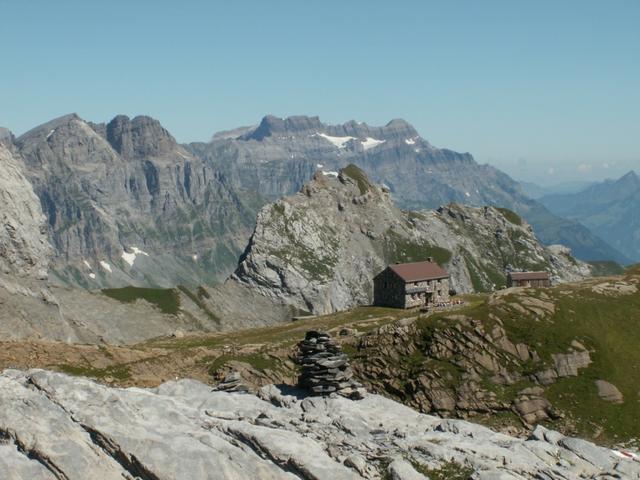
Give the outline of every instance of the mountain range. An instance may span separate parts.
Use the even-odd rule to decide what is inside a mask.
[[[24,167],[24,175],[32,185],[47,218],[47,234],[54,251],[51,275],[61,283],[89,288],[130,285],[155,286],[196,285],[220,279],[225,270],[232,269],[250,234],[257,207],[262,204],[253,192],[243,192],[230,186],[219,172],[181,146],[157,121],[147,117],[128,118],[120,115],[107,124],[90,124],[72,113],[35,128],[14,140],[13,154]]]
[[[581,191],[594,184],[595,182],[576,181],[570,182],[564,182],[552,185],[542,185],[531,182],[524,181],[520,181],[520,186],[528,197],[537,200],[543,196],[561,194],[572,194]]]
[[[187,146],[196,155],[211,162],[236,186],[258,192],[268,198],[275,199],[296,191],[320,169],[336,171],[351,163],[363,169],[374,182],[386,185],[390,190],[395,201],[401,208],[414,210],[426,208],[431,209],[452,202],[476,206],[492,205],[512,209],[532,224],[538,237],[546,244],[562,244],[568,246],[579,259],[598,260],[608,259],[628,264],[629,259],[577,222],[558,217],[538,202],[527,197],[518,183],[499,170],[489,165],[479,165],[470,154],[435,147],[420,136],[413,126],[401,119],[393,120],[381,128],[353,121],[340,125],[323,124],[318,117],[299,116],[284,118],[266,116],[258,125],[216,135],[207,143],[194,143]]]
[[[607,180],[603,182],[594,184],[575,193],[548,195],[542,197],[538,200],[557,215],[577,221],[584,225],[619,251],[635,262],[640,262],[640,179],[635,171],[631,171],[617,180]]]
[[[258,214],[254,231],[233,273],[224,283],[159,289],[129,287],[88,291],[84,289],[59,286],[56,281],[47,281],[47,266],[55,258],[47,240],[47,219],[39,209],[38,200],[28,181],[17,172],[0,186],[9,201],[0,206],[4,229],[0,231],[0,257],[4,268],[0,275],[0,336],[13,339],[36,338],[91,343],[128,343],[173,333],[224,330],[283,322],[296,315],[329,314],[371,303],[373,296],[372,278],[389,263],[427,260],[430,256],[450,271],[453,289],[460,293],[490,291],[505,285],[505,272],[510,269],[545,269],[558,282],[575,281],[590,276],[593,269],[587,264],[573,258],[567,248],[559,245],[544,248],[535,236],[531,227],[512,211],[493,207],[474,207],[452,204],[434,210],[404,211],[395,206],[388,188],[374,183],[354,164],[337,171],[320,171],[295,194],[265,205]],[[11,167],[17,159],[8,155],[1,166]],[[137,256],[147,257],[138,248],[131,262],[139,269]],[[0,145],[0,153],[9,151]]]
[[[319,171],[335,172],[351,163],[361,167],[374,182],[384,184],[396,204],[405,209],[432,209],[451,202],[476,206],[491,205],[513,209],[533,225],[538,238],[545,244],[562,244],[571,248],[576,257],[588,260],[611,259],[624,263],[628,259],[577,222],[553,215],[541,204],[525,196],[516,181],[489,165],[478,165],[470,154],[433,147],[405,120],[393,120],[379,128],[352,121],[341,125],[325,125],[316,117],[297,116],[283,119],[268,115],[257,125],[215,134],[209,142],[180,145],[158,121],[141,115],[132,119],[121,115],[104,124],[92,123],[72,114],[47,122],[18,137],[3,128],[0,140],[37,196],[46,219],[45,234],[51,249],[49,279],[60,284],[93,290],[108,287],[172,287],[178,285],[193,287],[225,279],[235,268],[253,230],[257,211],[269,202],[298,191]]]

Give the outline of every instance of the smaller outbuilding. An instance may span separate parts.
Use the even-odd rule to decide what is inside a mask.
[[[436,304],[444,304],[450,302],[449,291],[450,287],[449,282],[450,275],[436,263],[431,261],[390,265],[374,278],[374,305],[381,306],[404,308],[425,307]]]
[[[507,275],[507,287],[547,287],[551,286],[551,280],[548,272],[544,271],[539,271],[537,272],[509,272]]]

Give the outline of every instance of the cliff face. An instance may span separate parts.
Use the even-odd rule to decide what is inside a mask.
[[[40,203],[30,184],[22,172],[22,160],[14,154],[0,141],[0,273],[15,274],[19,276],[46,277],[48,266],[52,252],[46,237],[45,218],[40,207]]]
[[[16,140],[16,145],[25,160],[26,175],[31,182],[47,217],[48,232],[55,250],[54,276],[63,283],[92,288],[128,285],[154,286],[195,285],[215,280],[232,268],[249,235],[255,212],[256,198],[254,194],[239,195],[216,170],[178,145],[173,138],[157,121],[147,117],[116,117],[108,124],[89,124],[74,114],[59,118],[32,130]]]
[[[298,194],[285,198],[263,208],[259,214],[255,230],[238,267],[228,283],[248,287],[253,291],[295,311],[325,314],[372,302],[372,278],[389,263],[419,261],[432,257],[446,268],[452,276],[452,287],[458,292],[489,290],[505,285],[505,269],[544,269],[550,271],[555,281],[577,280],[590,274],[589,267],[571,257],[569,251],[560,247],[546,248],[540,245],[529,225],[512,212],[491,207],[466,207],[453,204],[433,211],[409,212],[400,210],[394,205],[388,189],[374,184],[356,166],[349,166],[339,172],[320,171]]]

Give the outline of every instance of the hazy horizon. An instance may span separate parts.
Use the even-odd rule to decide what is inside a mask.
[[[325,123],[341,123],[353,119],[378,126],[398,117],[406,119],[434,146],[473,154],[478,162],[492,164],[519,180],[550,184],[617,178],[640,165],[640,121],[638,116],[640,73],[640,2],[622,1],[609,4],[594,1],[540,2],[524,5],[506,1],[442,3],[416,2],[376,5],[361,1],[345,3],[331,1],[316,5],[285,1],[270,5],[252,1],[234,5],[195,1],[185,5],[167,1],[113,2],[98,5],[72,0],[60,3],[4,1],[0,4],[8,21],[0,32],[6,67],[0,80],[0,124],[18,134],[56,117],[74,111],[87,120],[103,122],[120,113],[134,116],[141,113],[158,119],[180,142],[207,141],[214,132],[257,123],[265,115],[318,115]]]

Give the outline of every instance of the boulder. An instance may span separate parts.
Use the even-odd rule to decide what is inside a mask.
[[[606,381],[602,380],[596,380],[595,382],[598,392],[599,397],[606,401],[614,403],[623,403],[624,401],[623,395],[616,386]]]

